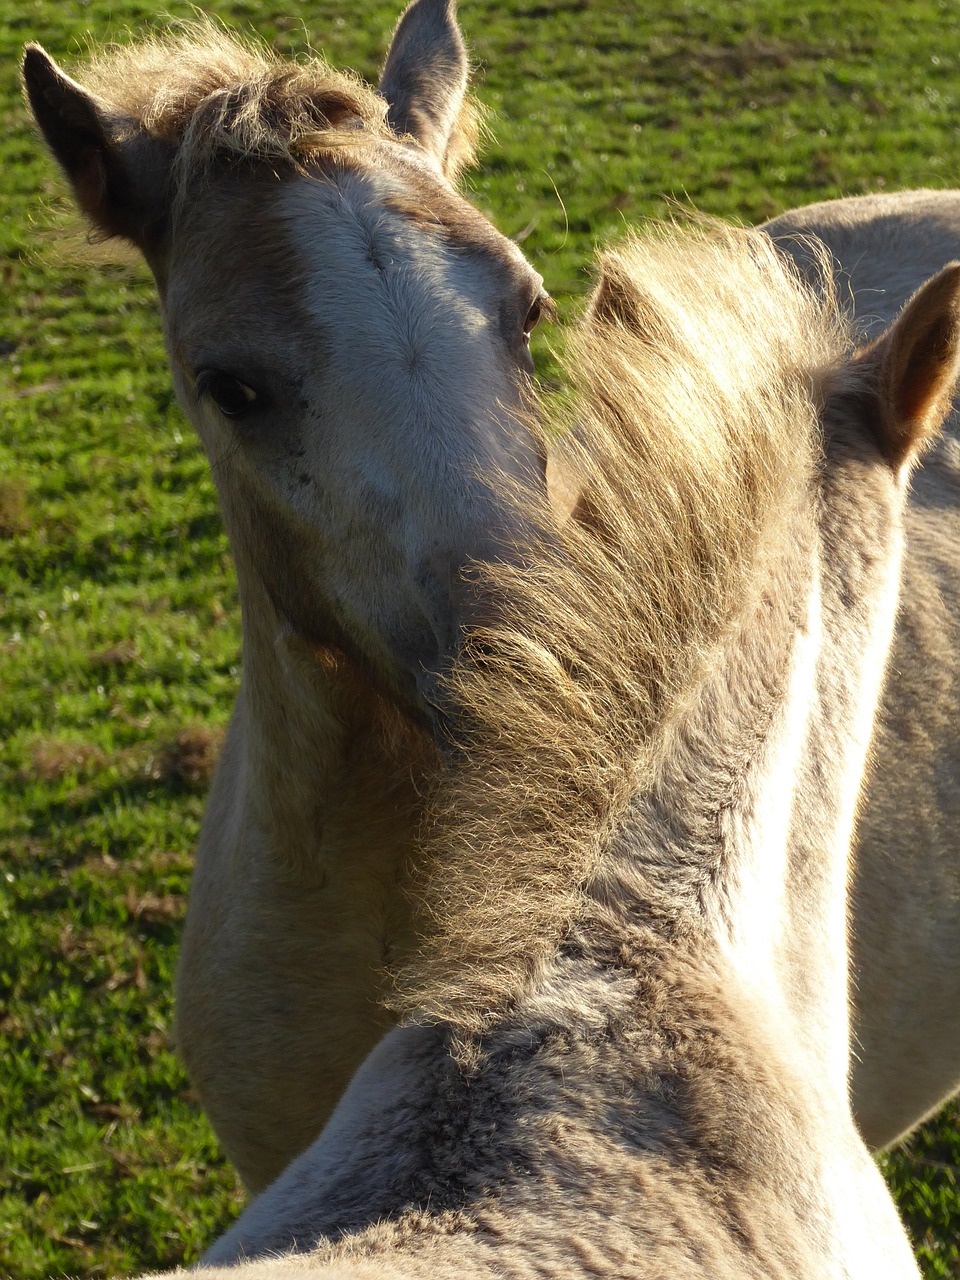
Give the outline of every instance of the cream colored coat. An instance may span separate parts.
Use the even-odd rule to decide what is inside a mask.
[[[960,362],[960,264],[931,280],[873,350],[852,357],[828,319],[780,275],[770,243],[757,233],[712,232],[637,243],[605,256],[601,285],[571,361],[583,388],[580,514],[516,573],[508,564],[486,570],[495,619],[447,674],[448,703],[464,721],[463,760],[433,801],[437,824],[420,888],[432,911],[420,963],[397,978],[410,1023],[389,1033],[357,1072],[322,1136],[268,1188],[208,1254],[197,1280],[239,1279],[663,1280],[916,1280],[918,1273],[889,1195],[851,1116],[847,1093],[847,956],[844,909],[852,821],[895,613],[907,469],[945,411]],[[563,864],[579,867],[574,886],[549,878]]]
[[[864,1135],[873,1147],[886,1146],[911,1129],[960,1088],[960,585],[960,419],[953,415],[913,476],[907,513],[901,604],[866,793],[860,815],[851,904],[854,1028],[852,1100]],[[920,281],[960,254],[960,191],[919,191],[828,202],[786,213],[764,227],[803,264],[810,257],[793,237],[815,237],[826,245],[838,265],[837,292],[860,332],[872,337],[893,318]]]

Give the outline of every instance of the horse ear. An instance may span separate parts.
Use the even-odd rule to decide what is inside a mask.
[[[471,158],[476,140],[476,127],[469,112],[465,110],[468,75],[468,61],[464,42],[456,21],[456,0],[413,0],[401,17],[394,34],[381,76],[379,91],[388,103],[388,120],[398,133],[409,135],[433,160],[445,176],[453,178],[461,166]]]
[[[165,208],[166,184],[173,153],[170,145],[148,135],[139,122],[116,111],[64,73],[38,44],[27,45],[23,63],[23,86],[29,106],[50,150],[71,183],[79,208],[104,235],[126,237],[145,250],[157,239]]]
[[[950,409],[960,370],[960,262],[953,262],[919,288],[887,331],[857,358],[871,365],[881,407],[880,446],[892,466],[898,469],[913,462],[927,442],[938,432]]]
[[[601,276],[589,300],[587,311],[588,321],[638,328],[637,301],[638,294],[635,282],[618,269],[620,265],[612,254],[607,254],[604,260]]]

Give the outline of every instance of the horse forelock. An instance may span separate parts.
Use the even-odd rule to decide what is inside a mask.
[[[584,490],[577,516],[513,563],[477,567],[477,589],[491,600],[496,621],[469,637],[446,680],[446,694],[463,737],[463,761],[441,779],[431,806],[417,882],[423,942],[420,955],[396,975],[397,1005],[407,1016],[443,1019],[475,1032],[496,1015],[556,951],[633,798],[654,784],[672,728],[720,656],[735,620],[755,603],[769,564],[790,545],[801,514],[809,520],[823,388],[850,350],[847,332],[833,304],[811,296],[760,234],[705,226],[649,234],[601,257],[599,285],[565,357],[575,394],[562,447]]]
[[[388,103],[356,74],[332,67],[317,54],[299,61],[280,58],[267,45],[247,36],[240,38],[206,17],[130,45],[115,45],[99,53],[84,70],[84,82],[114,116],[175,147],[173,199],[176,204],[221,161],[254,160],[281,172],[305,171],[322,158],[378,141],[399,139],[387,120]],[[479,108],[467,98],[461,112],[456,170],[474,161],[479,129]]]

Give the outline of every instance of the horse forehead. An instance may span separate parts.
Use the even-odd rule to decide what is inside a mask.
[[[185,357],[211,354],[233,338],[239,350],[251,343],[258,347],[271,344],[270,318],[278,319],[283,329],[277,333],[285,343],[305,326],[308,316],[300,304],[298,269],[292,247],[277,216],[278,199],[284,185],[261,174],[244,180],[234,173],[211,182],[182,215],[167,259],[162,292],[168,335],[175,353]]]
[[[398,170],[373,166],[337,166],[315,180],[305,179],[289,184],[280,202],[279,212],[309,287],[310,308],[318,315],[359,316],[361,324],[366,304],[397,321],[411,305],[456,306],[462,323],[473,307],[476,324],[490,318],[499,301],[540,280],[515,244],[502,235],[468,202],[408,164]]]
[[[164,308],[175,349],[206,348],[208,335],[221,333],[225,318],[238,334],[252,328],[261,349],[271,343],[270,317],[282,321],[282,344],[289,353],[302,342],[312,343],[319,327],[333,344],[347,342],[350,330],[366,344],[389,330],[406,341],[429,331],[429,319],[455,319],[460,330],[485,326],[514,295],[533,294],[540,280],[515,244],[502,235],[472,205],[407,162],[396,167],[337,162],[311,175],[298,175],[278,181],[265,174],[245,180],[233,175],[209,186],[184,219],[171,261]],[[363,331],[372,314],[377,334]]]

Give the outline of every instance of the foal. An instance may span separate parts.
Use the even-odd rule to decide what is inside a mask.
[[[419,821],[424,778],[436,771],[434,683],[471,609],[461,570],[472,558],[510,557],[531,516],[498,496],[493,478],[508,476],[523,490],[543,489],[546,448],[525,414],[532,368],[528,338],[543,305],[542,281],[520,254],[451,185],[476,133],[466,93],[466,57],[450,2],[419,0],[398,26],[377,93],[317,60],[293,66],[205,24],[167,40],[115,51],[89,70],[86,89],[66,76],[35,45],[27,50],[23,75],[31,106],[83,209],[99,230],[134,241],[156,274],[174,382],[211,461],[239,580],[245,648],[242,684],[206,814],[182,948],[176,1034],[187,1068],[228,1154],[251,1190],[264,1186],[319,1130],[359,1062],[394,1020],[384,1006],[383,964],[405,946],[410,914],[401,889]]]
[[[459,728],[463,767],[439,775],[420,877],[422,954],[398,971],[395,999],[405,1015],[356,1075],[324,1133],[248,1210],[206,1258],[216,1268],[243,1261],[243,1277],[598,1277],[915,1277],[917,1272],[891,1200],[849,1113],[845,889],[851,826],[896,605],[906,472],[946,412],[960,365],[960,264],[933,278],[878,341],[853,355],[833,307],[803,292],[762,234],[715,230],[638,241],[604,258],[598,289],[571,358],[582,393],[569,461],[584,485],[579,519],[525,542],[521,566],[497,562],[474,568],[484,618],[442,680]]]

